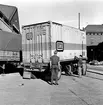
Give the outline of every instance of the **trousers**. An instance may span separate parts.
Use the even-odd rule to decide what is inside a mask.
[[[82,67],[79,66],[78,69],[78,74],[80,78],[82,75]]]
[[[58,65],[52,65],[51,70],[51,82],[52,84],[54,79],[56,84],[57,82],[58,84],[58,69],[59,71]]]

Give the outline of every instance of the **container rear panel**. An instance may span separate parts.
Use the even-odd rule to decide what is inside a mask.
[[[29,62],[31,61],[35,63],[35,61],[42,62],[42,61],[46,63],[47,62],[49,61],[50,55],[50,51],[51,53],[50,48],[50,25],[47,23],[43,24],[40,24],[28,26],[24,26],[22,29],[22,34],[23,32],[22,36],[22,40],[23,56],[23,62]]]

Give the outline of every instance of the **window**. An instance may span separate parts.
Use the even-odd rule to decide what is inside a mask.
[[[95,33],[92,34],[95,35]]]
[[[88,34],[91,35],[91,33]]]
[[[63,41],[57,41],[56,44],[56,50],[59,52],[63,52],[64,50],[64,45]]]
[[[12,32],[12,28],[7,25],[9,24],[6,24],[0,17],[0,29],[4,31],[11,32]]]

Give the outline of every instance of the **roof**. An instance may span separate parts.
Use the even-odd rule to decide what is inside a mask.
[[[50,24],[50,23],[62,26],[70,27],[74,29],[77,29],[78,31],[79,29],[71,26],[65,25],[64,24],[52,21],[45,21],[47,22],[36,23],[27,25],[23,25],[22,28],[22,29],[28,27],[38,25],[46,24]],[[80,30],[81,31],[85,32],[84,31],[84,30]]]
[[[103,32],[103,24],[101,25],[87,25],[85,28],[86,32]]]

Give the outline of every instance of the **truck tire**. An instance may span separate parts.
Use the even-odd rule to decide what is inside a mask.
[[[87,70],[87,66],[86,61],[84,64],[83,62],[82,71],[82,75],[86,75]]]
[[[61,66],[58,72],[58,81],[61,77],[61,68],[62,70]]]

